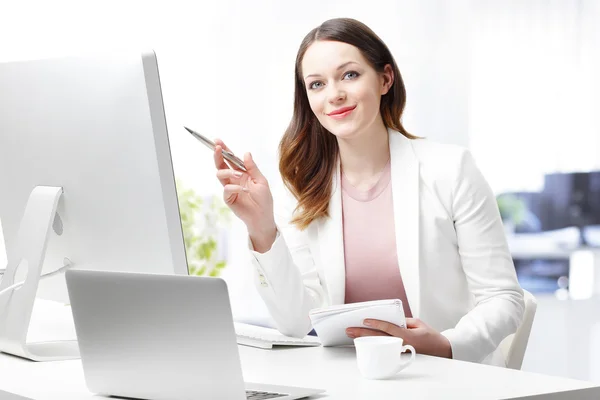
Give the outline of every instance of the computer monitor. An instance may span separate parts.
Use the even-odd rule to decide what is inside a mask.
[[[66,257],[75,268],[83,269],[178,274],[188,273],[173,170],[156,58],[153,51],[104,53],[58,58],[4,63],[0,64],[0,215],[9,263],[15,249],[17,234],[28,198],[36,186],[62,187],[63,191],[47,245],[43,273],[53,271],[63,266]],[[37,297],[68,303],[64,273],[39,282]],[[15,280],[24,279],[26,271],[19,271]]]
[[[580,228],[580,246],[586,246],[585,228],[594,225],[600,225],[600,171],[592,171],[590,172],[558,173],[546,174],[543,192],[551,205],[549,216],[543,230],[551,230],[574,226]]]

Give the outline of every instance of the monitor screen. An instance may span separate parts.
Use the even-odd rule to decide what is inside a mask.
[[[549,218],[545,221],[544,230],[551,230],[564,228],[573,226],[582,228],[592,225],[600,225],[600,171],[594,171],[590,172],[562,173],[547,174],[545,177],[544,194],[547,198],[550,205],[550,209]]]

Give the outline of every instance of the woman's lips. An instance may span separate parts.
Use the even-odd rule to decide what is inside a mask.
[[[356,107],[357,106],[353,106],[351,107],[345,107],[334,111],[328,114],[330,117],[337,120],[342,119],[346,117],[351,114]]]

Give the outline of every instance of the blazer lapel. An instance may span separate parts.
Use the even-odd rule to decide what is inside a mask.
[[[388,129],[391,158],[391,173],[396,241],[397,258],[407,297],[413,317],[417,318],[420,313],[419,240],[420,231],[419,226],[420,205],[419,196],[419,163],[409,139],[398,132]]]
[[[329,295],[330,305],[343,304],[345,300],[345,268],[343,238],[342,211],[342,206],[340,178],[340,165],[338,160],[333,179],[332,193],[329,204],[329,218],[326,218],[319,222],[318,237],[321,257]]]
[[[391,158],[392,186],[397,256],[400,271],[413,317],[418,317],[420,310],[419,247],[419,164],[408,138],[395,131],[388,129]],[[320,252],[329,295],[330,305],[343,304],[345,300],[345,266],[343,240],[342,207],[340,176],[340,166],[338,161],[333,179],[332,193],[329,205],[329,217],[319,221],[318,236]]]

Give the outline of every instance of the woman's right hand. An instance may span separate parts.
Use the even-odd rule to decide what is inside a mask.
[[[273,209],[273,198],[267,181],[254,162],[250,152],[244,155],[245,172],[236,167],[232,168],[225,161],[222,154],[222,150],[231,151],[220,139],[215,139],[215,145],[214,160],[217,171],[217,177],[224,188],[224,201],[239,219],[244,222],[247,228],[255,250],[262,253],[270,249],[276,237],[276,228]]]

